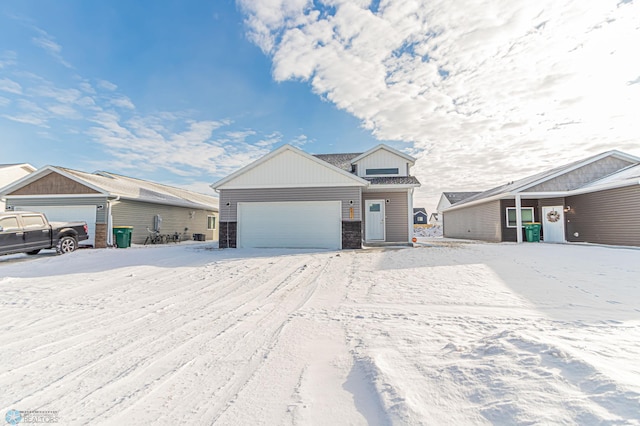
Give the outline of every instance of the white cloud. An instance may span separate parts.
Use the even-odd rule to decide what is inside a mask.
[[[38,46],[44,49],[48,54],[54,58],[63,65],[68,68],[73,68],[73,66],[64,59],[62,55],[62,46],[55,42],[53,38],[45,31],[41,29],[34,26],[33,28],[39,33],[39,36],[32,38],[33,43]]]
[[[115,84],[105,80],[98,80],[98,82],[97,84],[99,88],[104,89],[110,91],[114,91],[116,90],[118,86]]]
[[[17,62],[17,54],[13,51],[7,50],[9,51],[5,51],[0,54],[0,69],[15,65]]]
[[[132,110],[136,108],[135,107],[132,101],[127,97],[123,95],[111,99],[110,102],[111,105],[117,107],[121,108],[130,109]]]
[[[0,96],[0,107],[4,107],[9,105],[11,102],[11,100],[7,98]]]
[[[22,92],[22,88],[20,84],[14,81],[7,78],[0,78],[0,91],[2,91],[15,94],[21,94]]]
[[[358,118],[379,139],[410,143],[418,160],[414,171],[425,185],[415,198],[429,209],[434,208],[440,192],[447,190],[484,189],[614,147],[638,155],[636,114],[640,107],[640,84],[633,84],[640,77],[640,60],[634,40],[640,39],[640,4],[591,1],[490,2],[414,0],[382,0],[374,11],[370,1],[324,0],[276,0],[257,2],[239,0],[252,40],[272,57],[274,79],[309,81],[314,92]]]

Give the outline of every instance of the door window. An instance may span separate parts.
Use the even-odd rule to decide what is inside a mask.
[[[41,217],[43,216],[35,215],[27,216],[29,215],[23,215],[23,221],[25,229],[34,228],[41,228],[45,227],[45,223],[43,218]]]
[[[0,227],[2,228],[2,232],[14,232],[20,229],[18,222],[16,217],[6,217],[4,218],[0,218]]]

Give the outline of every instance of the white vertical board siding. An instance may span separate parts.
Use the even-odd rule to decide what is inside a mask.
[[[220,202],[219,206],[221,222],[237,222],[237,202],[274,202],[297,201],[341,201],[341,206],[342,220],[347,221],[361,221],[361,207],[360,203],[361,195],[361,187],[324,187],[320,188],[282,188],[226,189],[220,190]],[[350,216],[350,209],[353,208],[353,220]]]
[[[315,161],[291,151],[284,151],[263,163],[245,172],[223,185],[220,189],[247,188],[290,187],[348,186],[352,186],[358,184],[353,178],[340,172],[327,163],[323,164],[321,160]]]
[[[407,160],[384,149],[380,149],[363,158],[356,163],[358,176],[363,177],[367,176],[366,173],[366,169],[393,168],[398,168],[399,174],[385,175],[386,176],[407,176]]]
[[[407,190],[400,192],[369,192],[363,193],[363,200],[373,200],[380,199],[385,200],[385,242],[409,242],[409,237],[408,224],[409,222]],[[366,241],[367,237],[365,234],[364,238]],[[364,220],[366,223],[366,216]]]
[[[341,205],[340,201],[308,201],[306,202],[266,202],[238,203],[238,221],[237,248],[308,248],[341,249],[342,232]]]
[[[462,209],[443,212],[443,231],[444,237],[470,239],[497,242],[501,241],[501,213],[500,200],[491,202]]]

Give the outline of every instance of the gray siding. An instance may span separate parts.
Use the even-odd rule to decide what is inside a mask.
[[[528,192],[563,191],[575,189],[595,180],[606,176],[632,164],[631,162],[613,157],[607,157],[600,160],[582,167],[530,188],[525,191]]]
[[[192,234],[196,233],[205,234],[207,240],[218,240],[218,214],[210,211],[179,207],[128,200],[121,200],[113,203],[112,208],[113,226],[133,226],[132,243],[142,245],[149,234],[146,228],[153,229],[155,214],[160,215],[162,219],[161,234],[172,234],[176,232],[186,235],[188,239],[192,239]],[[207,215],[216,215],[216,230],[207,230]]]
[[[584,242],[617,245],[640,246],[640,184],[626,187],[580,195],[566,198],[566,204],[572,208],[566,214],[567,224],[567,241],[574,242]],[[573,235],[577,232],[578,236]]]
[[[443,212],[443,233],[445,237],[452,238],[459,238],[497,242],[501,241],[501,209],[500,200],[495,201],[452,211],[447,211]]]
[[[253,189],[228,189],[220,191],[220,202],[219,206],[221,222],[237,222],[237,202],[274,202],[297,201],[342,201],[342,221],[361,221],[361,208],[360,201],[361,187],[322,187],[320,188],[275,188]],[[354,217],[350,220],[350,209],[352,206]],[[353,200],[353,204],[348,203]],[[229,207],[226,203],[230,203]]]
[[[96,223],[107,224],[107,198],[103,196],[97,197],[73,197],[31,198],[7,199],[6,206],[72,206],[101,205],[104,207],[96,211]]]
[[[374,200],[379,199],[390,200],[385,205],[385,229],[387,242],[409,242],[409,222],[407,192],[406,190],[402,192],[367,192],[363,193],[363,200]],[[363,214],[363,229],[366,229],[366,215]],[[368,236],[364,235],[365,241]]]

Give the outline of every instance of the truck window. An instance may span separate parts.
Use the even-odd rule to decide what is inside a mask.
[[[18,222],[16,217],[3,217],[5,218],[0,218],[0,227],[2,227],[3,231],[1,232],[14,232],[20,229]]]
[[[36,215],[23,215],[22,217],[25,229],[34,228],[41,228],[45,226],[45,224],[44,220],[42,216]]]

